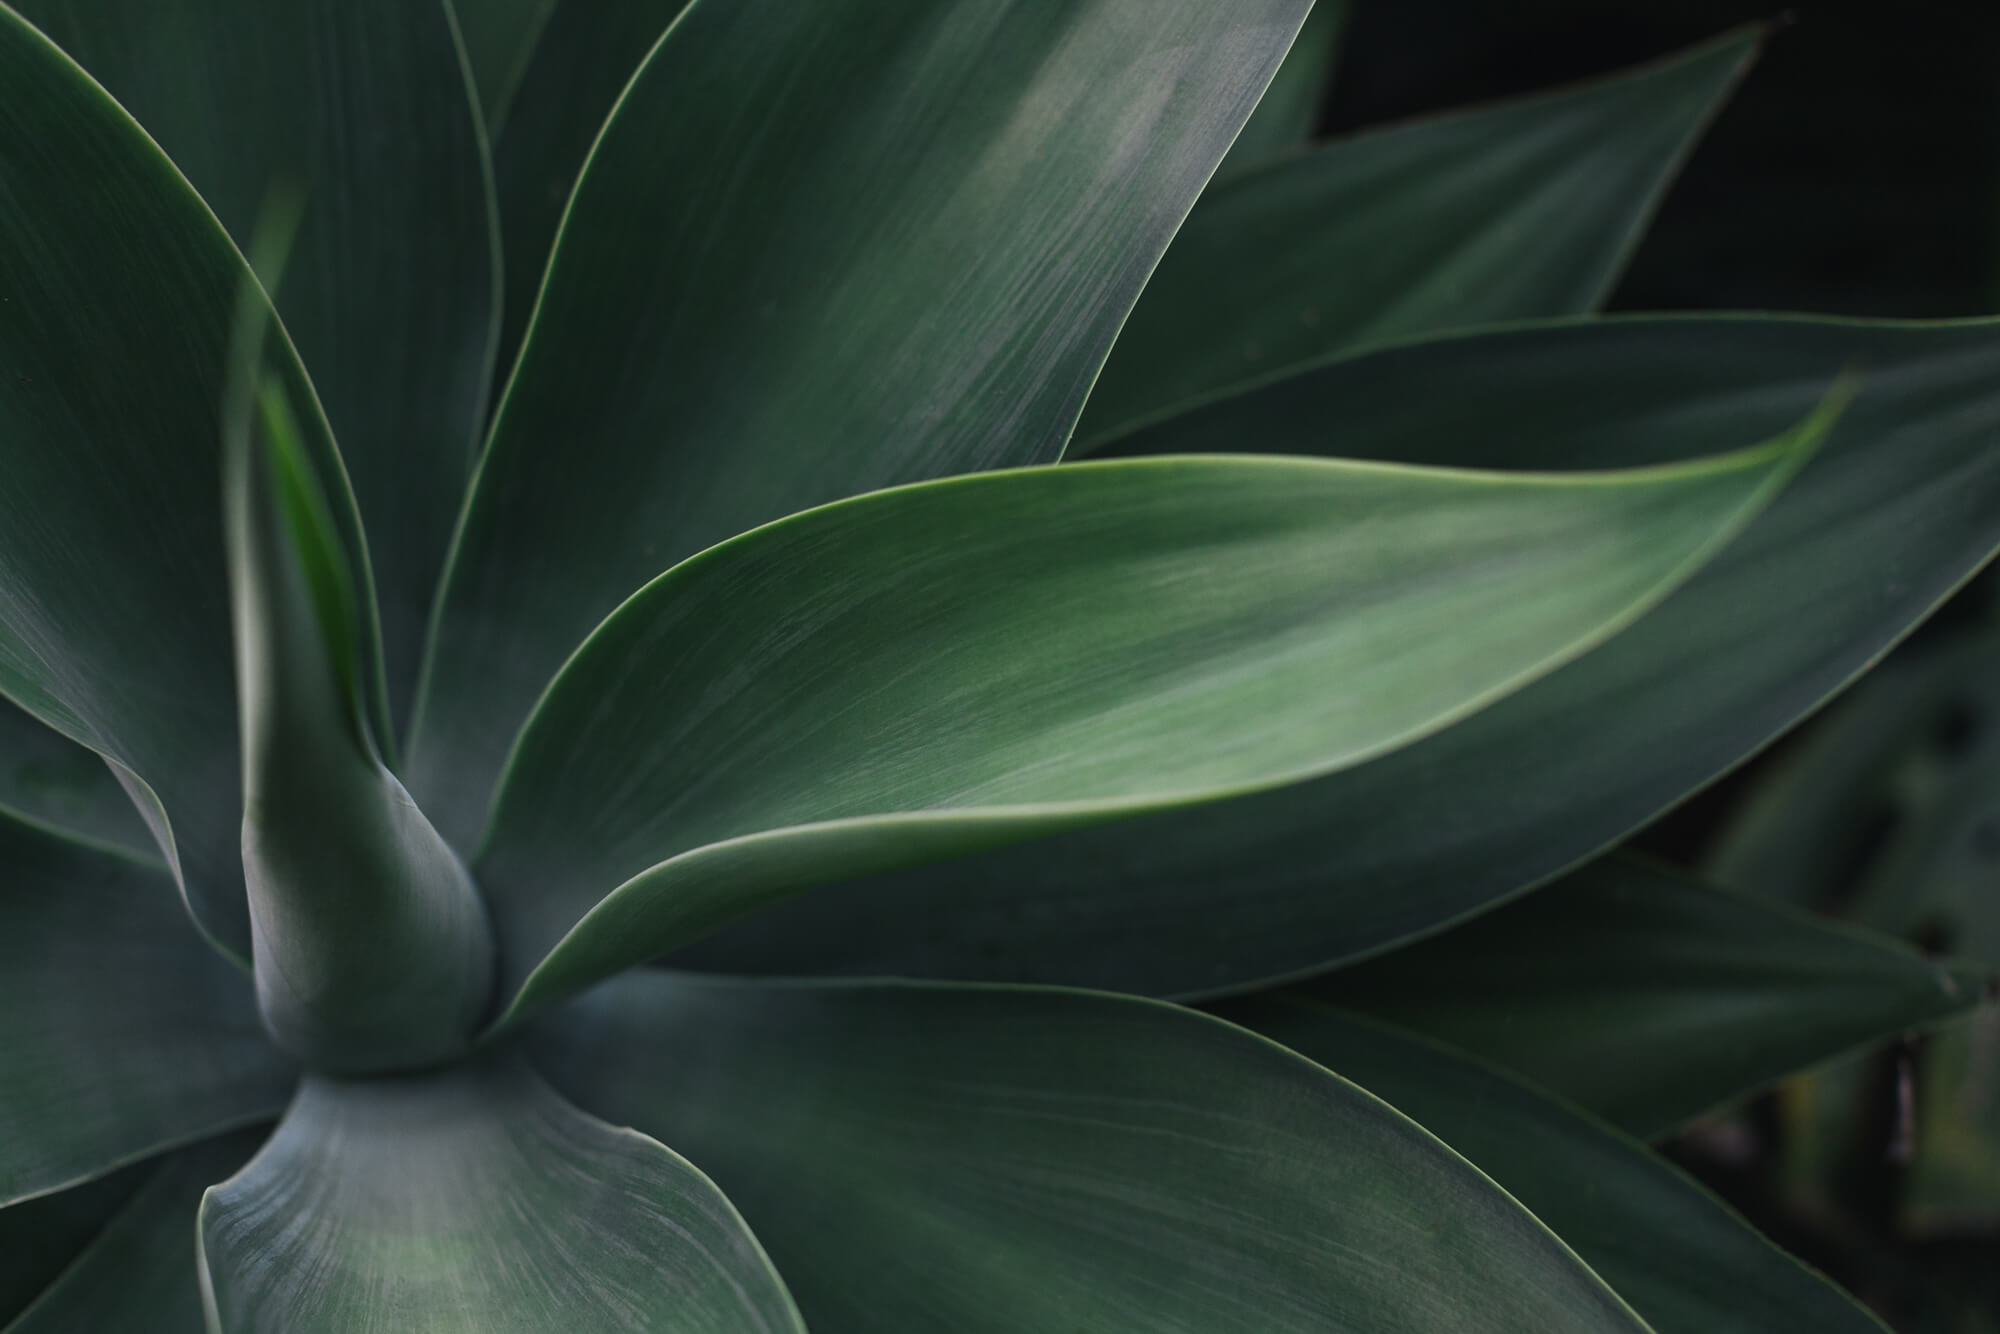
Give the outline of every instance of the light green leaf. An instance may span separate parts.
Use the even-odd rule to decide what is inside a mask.
[[[1582,1111],[1461,1054],[1292,993],[1225,1004],[1218,1012],[1317,1061],[1386,1100],[1464,1154],[1566,1241],[1661,1334],[1885,1334],[1885,1326],[1826,1279],[1783,1252],[1696,1182],[1641,1145]]]
[[[1600,860],[1556,884],[1440,936],[1307,983],[1301,994],[1373,1015],[1491,1059],[1645,1139],[1663,1134],[1737,1096],[1886,1035],[1965,1013],[1977,1004],[1986,979],[1978,972],[1929,960],[1900,943],[1825,922],[1758,899],[1712,888],[1651,862],[1623,854]]]
[[[210,1189],[199,1210],[200,1250],[212,1328],[222,1334],[348,1334],[360,1330],[422,1330],[429,1334],[619,1334],[640,1330],[677,1334],[805,1334],[784,1287],[733,1207],[706,1177],[652,1139],[604,1124],[570,1106],[516,1060],[500,1059],[415,1076],[347,1082],[310,1077],[269,1143],[238,1175]]]
[[[290,1072],[259,1026],[249,980],[205,945],[174,901],[165,875],[156,868],[64,840],[0,814],[0,864],[7,878],[0,899],[0,1136],[0,1205],[81,1182],[146,1155],[272,1115],[290,1089]]]
[[[1584,860],[1751,754],[1880,656],[2000,546],[2000,325],[1897,326],[1786,319],[1676,318],[1576,323],[1448,340],[1355,359],[1160,430],[1156,443],[1213,449],[1239,439],[1282,450],[1321,449],[1395,460],[1531,468],[1617,466],[1680,458],[1780,430],[1810,410],[1832,373],[1854,364],[1858,391],[1818,454],[1764,515],[1680,591],[1605,646],[1449,730],[1366,766],[1276,792],[1053,838],[927,870],[818,889],[689,950],[686,965],[777,973],[889,974],[1074,984],[1167,995],[1211,994],[1326,966],[1442,925]]]
[[[11,1321],[46,1289],[76,1257],[88,1247],[149,1174],[152,1164],[140,1162],[70,1189],[57,1191],[0,1208],[0,1297],[0,1329],[10,1329]]]
[[[618,979],[555,1016],[537,1050],[556,1082],[589,1108],[679,1144],[739,1203],[787,1277],[815,1334],[983,1334],[1083,1330],[1096,1334],[1241,1334],[1634,1331],[1645,1328],[1575,1256],[1485,1177],[1377,1099],[1244,1030],[1165,1004],[1109,995],[1011,988],[706,984],[649,970]]]
[[[1357,136],[1232,177],[1204,194],[1144,292],[1093,390],[1072,454],[1089,454],[1107,437],[1205,398],[1284,375],[1338,352],[1484,323],[1583,313],[1601,303],[1699,134],[1748,64],[1756,48],[1756,31],[1747,29],[1627,74],[1552,93]]]
[[[235,308],[250,273],[213,216],[135,123],[73,63],[9,9],[0,12],[0,197],[20,202],[0,213],[0,438],[7,442],[7,485],[0,488],[0,691],[53,727],[121,765],[202,929],[228,949],[249,954],[239,852],[240,799],[227,594],[219,496],[222,387]],[[294,401],[306,406],[304,447],[335,501],[335,524],[348,551],[364,549],[341,469],[301,368],[281,339],[269,354]]]
[[[1219,168],[1218,177],[1262,165],[1266,160],[1304,145],[1310,139],[1332,77],[1340,39],[1348,17],[1348,0],[1317,0],[1286,57]]]
[[[262,1128],[220,1138],[182,1151],[145,1168],[149,1177],[95,1240],[4,1334],[81,1334],[85,1331],[145,1330],[148,1334],[202,1334],[206,1329],[199,1286],[193,1222],[205,1189],[239,1169],[266,1137]]]
[[[461,1054],[491,999],[492,942],[482,902],[465,869],[385,766],[367,715],[369,664],[355,579],[302,446],[296,417],[279,380],[256,381],[255,343],[247,347],[226,430],[224,492],[235,630],[244,791],[243,856],[251,912],[256,988],[265,1023],[282,1043],[323,1071],[362,1071],[426,1066]]]
[[[311,373],[352,474],[378,578],[392,699],[399,716],[407,709],[430,604],[483,421],[490,377],[499,276],[481,134],[445,0],[23,0],[18,7],[83,65],[156,139],[247,252],[265,196],[280,183],[303,191],[306,212],[277,306]],[[31,193],[17,197],[22,214],[41,217],[54,201]],[[153,224],[133,221],[127,229],[145,238]],[[213,493],[212,468],[196,479]]]
[[[538,53],[538,44],[560,0],[457,0],[452,6],[461,31],[466,55],[489,137],[496,142],[523,76]],[[608,9],[602,17],[611,19],[630,6],[620,5]]]
[[[591,628],[643,582],[692,553],[785,513],[888,484],[1056,457],[1116,331],[1149,272],[1287,49],[1310,1],[1081,0],[1053,9],[1038,0],[880,0],[865,7],[740,0],[690,9],[648,58],[598,140],[579,184],[460,531],[443,595],[411,761],[411,788],[449,838],[474,838],[507,747],[543,688]]]
[[[1779,489],[1825,427],[1820,418],[1771,445],[1694,465],[1622,474],[1524,477],[1287,459],[1160,459],[977,475],[876,493],[795,516],[703,553],[646,587],[595,633],[544,696],[512,757],[478,866],[501,944],[503,977],[539,1004],[809,887],[1125,815],[1207,801],[1360,763],[1452,723],[1615,632],[1688,575]]]
[[[147,859],[157,856],[153,840],[113,773],[100,758],[0,697],[0,811],[94,842],[104,843]]]

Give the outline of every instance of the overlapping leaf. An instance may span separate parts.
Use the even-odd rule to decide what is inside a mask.
[[[7,1258],[0,1266],[0,1329],[8,1329],[19,1312],[36,1299],[92,1242],[146,1178],[151,1164],[137,1163],[68,1190],[57,1191],[0,1208],[0,1254]]]
[[[543,1002],[811,886],[1137,812],[1184,806],[1359,763],[1453,722],[1613,633],[1687,576],[1781,487],[1826,426],[1822,415],[1769,445],[1689,466],[1603,475],[1519,477],[1287,459],[1160,459],[977,475],[862,496],[767,526],[676,567],[611,616],[550,686],[511,760],[479,869],[501,943],[503,977]]]
[[[804,1334],[791,1300],[738,1214],[704,1175],[646,1136],[605,1125],[568,1105],[519,1062],[503,1058],[415,1076],[348,1082],[309,1078],[268,1144],[238,1175],[208,1191],[199,1211],[200,1252],[211,1327],[222,1334],[343,1334],[362,1329],[421,1329],[434,1334],[616,1334],[641,1329],[696,1334]]]
[[[0,817],[0,865],[6,868],[5,894],[0,894],[0,1112],[0,1205],[98,1176],[128,1161],[275,1113],[289,1092],[291,1074],[259,1027],[249,979],[210,949],[188,923],[162,871]]]
[[[1287,55],[1218,170],[1218,176],[1253,167],[1304,145],[1310,139],[1328,90],[1349,11],[1349,0],[1317,0]]]
[[[0,697],[0,810],[88,840],[102,842],[150,859],[158,854],[154,842],[117,779],[99,756],[65,737]]]
[[[411,760],[411,789],[452,839],[475,838],[499,764],[539,692],[594,625],[643,582],[689,554],[767,520],[871,487],[1057,456],[1105,353],[1145,278],[1289,46],[1310,0],[1080,1],[1054,10],[1030,0],[889,0],[865,8],[743,0],[691,9],[652,53],[605,126],[579,182],[451,558]]]
[[[1882,1323],[1829,1282],[1784,1253],[1694,1181],[1608,1125],[1488,1066],[1391,1028],[1298,996],[1287,995],[1226,1003],[1219,1012],[1323,1064],[1389,1102],[1466,1156],[1561,1236],[1661,1334],[1883,1334]]]
[[[1138,302],[1094,388],[1071,455],[1088,454],[1130,426],[1356,348],[1487,323],[1588,312],[1601,302],[1701,129],[1744,70],[1755,48],[1755,34],[1741,31],[1655,65],[1579,87],[1365,134],[1275,161],[1217,184],[1203,195]],[[1342,426],[1338,418],[1321,421],[1322,432]]]
[[[1374,1014],[1500,1063],[1644,1138],[1660,1135],[1729,1099],[1883,1036],[1964,1014],[1977,1004],[1987,980],[1979,971],[1929,960],[1896,941],[1829,924],[1754,898],[1712,888],[1644,860],[1618,854],[1451,932],[1306,984],[1300,994]]]
[[[1682,457],[1782,429],[1805,413],[1843,367],[1854,367],[1858,391],[1820,453],[1762,518],[1677,594],[1606,645],[1448,731],[1357,769],[1274,793],[1055,838],[923,871],[830,887],[772,910],[687,953],[689,966],[795,973],[893,974],[1073,983],[1160,994],[1214,994],[1380,949],[1547,878],[1613,842],[1759,748],[1879,656],[2000,546],[2000,325],[1896,326],[1793,319],[1690,318],[1595,322],[1458,338],[1362,357],[1218,406],[1139,438],[1148,448],[1316,450],[1405,461],[1530,468],[1614,466]]]
[[[968,1334],[1084,1329],[1096,1334],[1280,1334],[1309,1331],[1639,1331],[1645,1327],[1572,1253],[1486,1178],[1386,1105],[1285,1050],[1217,1020],[1155,1002],[1075,992],[974,987],[702,984],[654,970],[618,979],[554,1018],[539,1049],[556,1082],[601,1116],[629,1122],[683,1147],[744,1210],[787,1278],[815,1334],[935,1331]]]

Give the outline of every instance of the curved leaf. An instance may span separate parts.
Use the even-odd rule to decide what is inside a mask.
[[[460,1055],[491,999],[492,939],[481,900],[467,872],[383,763],[367,714],[366,666],[354,578],[299,440],[297,422],[279,381],[257,383],[247,359],[225,437],[224,497],[235,630],[244,791],[243,856],[252,922],[256,989],[264,1022],[279,1041],[323,1072],[415,1068]]]
[[[193,1223],[205,1188],[240,1168],[267,1134],[262,1128],[214,1140],[182,1151],[147,1169],[150,1176],[95,1240],[16,1322],[7,1326],[4,1334],[77,1334],[81,1331],[145,1330],[150,1334],[203,1334],[206,1328],[199,1285]]]
[[[227,948],[249,954],[239,852],[241,806],[219,489],[221,400],[236,304],[251,275],[208,209],[134,122],[74,64],[8,8],[0,9],[0,196],[19,204],[0,211],[0,365],[0,439],[7,441],[7,485],[0,489],[0,691],[48,724],[122,766],[203,930]],[[334,494],[336,527],[349,552],[365,550],[324,422],[312,413],[302,425],[314,469]],[[270,354],[295,403],[314,402],[303,372],[282,339]]]
[[[1466,1156],[1564,1239],[1661,1334],[1886,1334],[1881,1322],[1821,1276],[1782,1251],[1696,1182],[1639,1144],[1589,1115],[1471,1059],[1397,1030],[1292,994],[1227,1003],[1218,1012],[1291,1048],[1381,1096]]]
[[[261,209],[273,185],[290,184],[304,192],[305,214],[277,306],[311,373],[353,477],[380,590],[391,699],[399,716],[408,707],[429,608],[485,411],[498,294],[483,143],[445,0],[22,0],[17,6],[109,90],[166,150],[246,252]],[[33,215],[53,202],[30,194],[18,206]],[[212,492],[214,469],[198,478]]]
[[[154,841],[117,779],[100,757],[65,737],[0,696],[0,811],[149,859],[157,855]]]
[[[1698,566],[1785,482],[1825,423],[1768,446],[1692,466],[1635,473],[1533,478],[1283,459],[1163,459],[977,475],[858,497],[770,525],[681,564],[609,617],[548,690],[511,760],[478,868],[495,916],[504,976],[540,1003],[814,885],[1148,810],[1198,803],[1359,763],[1455,721],[1614,632]]]
[[[556,1016],[538,1049],[559,1084],[601,1115],[633,1123],[683,1146],[739,1202],[787,1276],[815,1334],[1013,1334],[1026,1330],[1088,1330],[1095,1334],[1279,1334],[1295,1331],[1639,1331],[1645,1327],[1572,1254],[1486,1178],[1387,1105],[1277,1046],[1209,1017],[1154,1002],[1096,994],[1006,988],[704,984],[654,971],[623,976]]]
[[[1348,0],[1317,0],[1287,55],[1218,170],[1218,176],[1258,166],[1273,157],[1304,145],[1312,136],[1333,72],[1340,38],[1348,17]]]
[[[1071,453],[1092,453],[1098,441],[1198,400],[1286,374],[1335,353],[1471,325],[1588,312],[1602,301],[1700,132],[1743,72],[1756,49],[1756,31],[1747,29],[1633,72],[1570,89],[1358,136],[1233,177],[1204,194],[1135,307],[1094,389]]]
[[[462,0],[453,7],[462,35],[467,61],[489,136],[496,142],[523,76],[538,53],[538,45],[559,0]],[[628,6],[621,5],[609,10],[605,17],[613,17]]]
[[[1076,1],[1053,10],[1036,0],[882,0],[865,8],[744,0],[687,10],[623,94],[582,175],[461,527],[443,593],[411,762],[411,788],[449,838],[476,836],[498,766],[539,693],[593,626],[644,581],[698,550],[794,510],[893,483],[1056,457],[1130,302],[1288,48],[1311,0]]]
[[[269,1143],[239,1174],[209,1190],[198,1216],[203,1285],[213,1329],[222,1334],[344,1334],[363,1329],[425,1330],[430,1334],[525,1334],[654,1331],[676,1334],[804,1334],[789,1296],[737,1212],[705,1176],[644,1135],[603,1124],[566,1103],[516,1060],[502,1059],[414,1076],[346,1082],[310,1077]]]
[[[1965,1013],[1977,1005],[1986,980],[1979,972],[1931,961],[1893,940],[1839,927],[1754,898],[1715,889],[1636,857],[1614,854],[1536,893],[1445,934],[1306,984],[1300,994],[1366,1012],[1493,1060],[1646,1139],[1664,1134],[1731,1098],[1883,1036]]]
[[[0,1209],[0,1304],[0,1329],[11,1330],[11,1321],[46,1289],[80,1253],[86,1250],[144,1181],[153,1164],[140,1162],[67,1190],[54,1191]]]
[[[0,1205],[80,1182],[159,1150],[271,1115],[282,1105],[291,1083],[289,1071],[260,1028],[248,979],[207,947],[183,917],[159,869],[63,840],[0,815],[0,864],[7,878],[0,899],[0,1105]]]
[[[1571,665],[1437,736],[1345,773],[1267,794],[1053,838],[927,870],[830,887],[780,906],[686,953],[686,965],[779,973],[891,974],[1069,983],[1167,995],[1212,994],[1323,967],[1435,928],[1555,874],[1622,837],[1761,747],[1881,655],[2000,546],[2000,325],[1890,326],[1793,319],[1694,318],[1597,321],[1452,339],[1364,357],[1233,402],[1151,436],[1157,444],[1213,448],[1233,439],[1224,426],[1234,412],[1245,440],[1408,461],[1533,468],[1612,466],[1679,458],[1779,430],[1809,410],[1832,372],[1854,364],[1858,393],[1799,477],[1736,542],[1647,617]]]

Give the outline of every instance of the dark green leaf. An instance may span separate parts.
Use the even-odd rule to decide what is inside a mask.
[[[163,871],[74,843],[0,816],[0,865],[7,879],[0,900],[0,1138],[0,1205],[73,1184],[159,1150],[272,1115],[291,1087],[289,1071],[260,1028],[249,980],[205,945],[177,905]]]
[[[606,1125],[570,1106],[515,1060],[503,1059],[415,1076],[347,1082],[310,1077],[269,1143],[237,1176],[211,1189],[200,1207],[199,1234],[212,1326],[222,1334],[345,1334],[364,1329],[424,1330],[427,1334],[617,1334],[641,1330],[677,1334],[804,1334],[789,1296],[737,1212],[705,1176],[646,1136]]]
[[[523,76],[538,52],[538,44],[560,0],[457,0],[453,6],[488,134],[496,143]],[[621,4],[605,10],[599,17],[613,20],[630,6]]]
[[[784,973],[893,974],[1071,983],[1169,995],[1209,994],[1323,966],[1434,928],[1553,875],[1623,836],[1768,742],[1885,651],[2000,545],[2000,325],[1906,326],[1731,318],[1611,320],[1470,337],[1363,357],[1189,420],[1186,434],[1162,429],[1156,443],[1211,449],[1241,438],[1275,449],[1324,449],[1397,460],[1536,468],[1611,466],[1680,458],[1782,429],[1808,410],[1843,365],[1858,366],[1858,392],[1821,451],[1766,514],[1682,590],[1604,647],[1440,735],[1353,771],[1269,794],[1056,838],[938,868],[817,891],[692,950],[689,965]]]
[[[599,1114],[639,1126],[684,1148],[740,1204],[791,1284],[815,1334],[1002,1334],[1074,1330],[1100,1334],[1275,1334],[1332,1331],[1640,1331],[1644,1326],[1565,1247],[1478,1172],[1377,1099],[1241,1029],[1159,1002],[1064,991],[976,987],[705,984],[655,971],[620,978],[556,1017],[539,1049],[558,1083]]]
[[[76,744],[0,697],[0,811],[148,858],[157,856],[154,842],[117,779],[99,756]]]
[[[412,757],[412,789],[451,839],[476,836],[499,764],[539,693],[592,627],[644,581],[709,544],[810,505],[893,483],[1056,457],[1117,329],[1149,272],[1289,45],[1310,0],[1162,0],[1137,7],[1123,0],[880,0],[865,7],[740,0],[688,10],[623,95],[581,178],[451,559]]]
[[[240,1169],[267,1134],[259,1129],[223,1137],[182,1151],[149,1168],[148,1179],[109,1224],[76,1261],[5,1334],[83,1334],[87,1331],[144,1331],[148,1334],[203,1334],[205,1328],[193,1225],[204,1189]]]
[[[1983,975],[1931,961],[1893,940],[1841,927],[1753,898],[1714,888],[1629,855],[1613,855],[1525,898],[1442,935],[1304,985],[1301,994],[1375,1015],[1502,1064],[1643,1138],[1664,1134],[1723,1102],[1888,1034],[1963,1014],[1978,1004]]]
[[[266,196],[277,183],[303,190],[306,215],[277,306],[312,375],[353,476],[378,577],[392,697],[399,716],[408,706],[429,608],[487,404],[499,276],[490,223],[491,198],[470,91],[444,0],[26,0],[20,6],[118,99],[163,147],[246,251]],[[40,218],[54,201],[31,194],[15,196],[24,215]],[[152,223],[121,224],[143,239]],[[197,479],[213,492],[213,468]]]
[[[257,994],[265,1022],[279,1041],[321,1070],[358,1071],[422,1066],[459,1055],[491,1000],[492,942],[483,905],[464,867],[385,766],[368,719],[367,659],[355,579],[300,440],[296,417],[279,381],[256,382],[253,345],[247,355],[227,425],[224,490],[235,628],[244,792],[243,858],[251,912]]]
[[[1348,0],[1318,0],[1252,115],[1236,139],[1218,171],[1218,176],[1262,165],[1266,160],[1304,145],[1312,135],[1333,71],[1340,37],[1348,17]]]
[[[1137,423],[1215,395],[1286,374],[1338,352],[1471,325],[1586,312],[1600,304],[1688,151],[1755,52],[1756,33],[1745,30],[1632,73],[1559,92],[1365,134],[1236,176],[1205,193],[1145,290],[1092,393],[1073,455]],[[1322,421],[1311,452],[1325,449],[1327,422]]]
[[[76,66],[3,5],[0,12],[0,198],[16,202],[0,213],[0,439],[6,440],[6,485],[0,488],[0,694],[120,765],[204,930],[228,949],[249,954],[239,849],[241,811],[220,494],[219,416],[230,332],[249,270],[213,216],[141,130]],[[336,523],[348,551],[364,548],[324,423],[309,409],[303,424],[315,474],[333,481]],[[295,403],[314,404],[304,373],[281,339],[269,354]]]
[[[1616,632],[1694,570],[1780,488],[1825,427],[1819,418],[1769,446],[1670,470],[1533,478],[1291,459],[1159,459],[976,475],[857,497],[764,527],[675,567],[606,620],[547,691],[510,761],[478,867],[501,941],[503,975],[544,1002],[809,887],[1149,810],[1189,805],[1353,765],[1450,724]]]
[[[1464,1154],[1566,1241],[1661,1334],[1885,1334],[1880,1322],[1833,1285],[1779,1249],[1694,1181],[1639,1144],[1592,1117],[1490,1067],[1410,1035],[1292,994],[1227,1003],[1219,1012],[1319,1062],[1388,1101]]]
[[[35,1197],[0,1209],[0,1328],[12,1329],[9,1322],[44,1290],[92,1242],[151,1172],[151,1163],[138,1163],[77,1186]]]

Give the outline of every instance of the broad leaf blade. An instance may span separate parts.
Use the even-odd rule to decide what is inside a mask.
[[[290,1072],[260,1028],[248,979],[204,944],[177,905],[159,869],[63,840],[0,815],[0,865],[6,868],[6,893],[0,896],[0,1113],[0,1204],[62,1188],[152,1153],[270,1115],[281,1107],[290,1087]]]
[[[25,0],[19,7],[110,91],[169,154],[243,249],[250,250],[262,204],[276,183],[302,190],[306,213],[277,307],[307,364],[352,473],[378,577],[392,698],[398,716],[407,711],[428,611],[485,412],[498,292],[483,144],[445,0]],[[53,202],[25,194],[17,206],[32,215]],[[212,490],[214,470],[198,479]]]
[[[11,1329],[11,1321],[43,1292],[93,1241],[145,1180],[152,1165],[141,1162],[79,1185],[0,1208],[0,1299],[0,1329]]]
[[[1203,195],[1135,307],[1093,392],[1072,453],[1088,454],[1120,431],[1209,397],[1284,375],[1335,353],[1473,325],[1588,312],[1600,304],[1696,138],[1752,58],[1757,34],[1746,30],[1626,74],[1550,94],[1360,135],[1224,180]]]
[[[1306,984],[1300,994],[1366,1012],[1485,1057],[1547,1087],[1642,1138],[1663,1134],[1728,1100],[1883,1036],[1963,1014],[1979,1003],[1983,975],[1932,961],[1891,939],[1842,928],[1757,899],[1716,889],[1633,856],[1614,855],[1536,893],[1445,934]]]
[[[1279,459],[1163,459],[978,475],[863,496],[773,524],[686,562],[636,595],[592,636],[545,695],[512,758],[478,870],[495,914],[506,980],[516,985],[561,940],[529,986],[541,1002],[812,886],[1111,818],[1212,800],[1355,764],[1445,727],[1611,634],[1694,570],[1781,486],[1825,425],[1818,419],[1772,445],[1688,467],[1641,473],[1529,478]]]
[[[922,871],[829,887],[774,909],[686,953],[687,966],[779,973],[891,974],[1076,984],[1169,995],[1213,994],[1327,966],[1437,927],[1556,874],[1617,840],[1764,745],[1886,651],[2000,546],[2000,325],[1900,326],[1785,319],[1693,318],[1592,322],[1455,339],[1361,358],[1235,404],[1160,433],[1157,444],[1212,448],[1241,443],[1473,466],[1564,468],[1659,462],[1779,430],[1809,410],[1831,374],[1855,364],[1859,389],[1821,451],[1767,513],[1685,587],[1603,647],[1440,735],[1358,769],[1269,794],[1063,836]]]
[[[1227,1003],[1218,1013],[1288,1046],[1380,1096],[1463,1154],[1570,1244],[1660,1334],[1885,1334],[1882,1323],[1821,1276],[1783,1252],[1693,1180],[1639,1144],[1578,1109],[1462,1055],[1397,1030],[1292,994]]]
[[[604,1124],[570,1106],[515,1060],[501,1059],[413,1076],[345,1082],[310,1077],[269,1143],[239,1174],[210,1189],[199,1210],[200,1247],[211,1328],[223,1334],[345,1334],[358,1329],[421,1329],[434,1334],[542,1334],[555,1328],[579,1334],[665,1329],[690,1334],[804,1334],[785,1289],[735,1210],[705,1176],[646,1136]]]
[[[250,276],[233,244],[171,164],[100,87],[10,9],[0,13],[0,195],[20,202],[0,215],[0,267],[10,287],[0,315],[0,434],[7,442],[8,485],[0,490],[0,693],[138,777],[135,791],[202,929],[231,951],[250,952],[239,855],[240,794],[219,488],[222,390],[236,303]],[[307,412],[304,445],[320,478],[344,478],[323,422]],[[281,339],[270,355],[296,403],[314,403],[302,369]],[[341,479],[335,521],[350,552],[364,549]]]
[[[618,979],[557,1016],[537,1049],[557,1082],[593,1110],[678,1143],[740,1203],[784,1272],[816,1334],[861,1334],[884,1330],[989,1334],[1080,1328],[1096,1334],[1289,1334],[1307,1331],[1637,1331],[1644,1327],[1565,1247],[1475,1170],[1384,1104],[1290,1053],[1232,1026],[1171,1006],[1108,995],[996,988],[704,984],[652,970]]]
[[[264,1129],[231,1135],[181,1151],[145,1169],[149,1177],[94,1241],[15,1323],[7,1326],[4,1334],[77,1334],[81,1331],[144,1330],[151,1334],[203,1334],[206,1328],[199,1285],[193,1223],[205,1189],[240,1168],[266,1136]]]
[[[887,0],[865,8],[747,0],[687,10],[626,90],[582,174],[460,530],[442,598],[411,765],[412,789],[454,840],[474,837],[509,742],[541,690],[592,627],[645,580],[708,545],[810,505],[894,483],[1056,457],[1129,305],[1291,42],[1310,0],[1077,1],[1054,10],[1032,0]]]
[[[0,811],[94,842],[104,843],[146,858],[157,856],[156,845],[116,777],[100,758],[0,697]]]
[[[1243,127],[1218,170],[1218,176],[1253,168],[1272,158],[1303,146],[1311,137],[1333,73],[1340,38],[1348,17],[1349,0],[1315,0],[1314,7],[1248,122]]]

